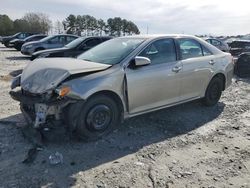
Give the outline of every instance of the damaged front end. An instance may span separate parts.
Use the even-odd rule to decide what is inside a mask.
[[[46,59],[39,59],[27,65],[23,70],[22,74],[13,79],[10,94],[13,99],[19,101],[21,110],[26,120],[29,124],[33,124],[36,129],[51,122],[57,122],[64,123],[68,114],[66,108],[72,103],[74,103],[80,100],[84,102],[84,99],[80,98],[78,94],[74,92],[75,88],[69,85],[65,85],[64,82],[76,77],[80,77],[96,72],[104,70],[110,67],[110,65],[101,64],[82,60],[66,58],[51,58]]]
[[[74,103],[76,100],[65,97],[60,96],[58,93],[54,92],[49,92],[42,94],[33,94],[26,91],[22,89],[15,91],[14,90],[10,91],[10,94],[13,99],[19,101],[20,103],[20,108],[24,116],[27,123],[34,126],[34,128],[39,128],[49,123],[60,122],[65,121],[65,109],[70,103]]]

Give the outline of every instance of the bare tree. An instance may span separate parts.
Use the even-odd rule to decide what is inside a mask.
[[[48,33],[48,32],[52,26],[52,23],[50,19],[49,20],[49,16],[43,13],[26,13],[23,18],[29,25],[29,29],[27,29],[31,32],[44,33]]]
[[[60,34],[64,33],[64,27],[62,23],[62,21],[61,23],[58,19],[54,24],[54,29],[55,33]]]

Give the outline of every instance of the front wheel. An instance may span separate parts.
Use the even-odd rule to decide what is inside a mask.
[[[120,121],[121,111],[115,101],[111,98],[107,96],[103,95],[99,95],[92,97],[84,103],[80,104],[82,105],[75,104],[75,107],[79,108],[79,113],[77,116],[73,116],[77,119],[73,120],[76,122],[76,133],[81,139],[89,141],[93,141],[98,139],[106,135],[116,128],[119,125]],[[70,113],[71,110],[69,112]]]
[[[219,100],[221,96],[223,89],[223,80],[221,78],[217,77],[216,77],[212,79],[209,84],[206,91],[205,96],[203,99],[203,104],[207,106],[213,106],[218,103]]]

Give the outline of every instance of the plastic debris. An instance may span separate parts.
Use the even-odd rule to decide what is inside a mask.
[[[51,165],[55,165],[63,163],[63,155],[61,153],[57,152],[56,153],[49,156],[49,161]]]

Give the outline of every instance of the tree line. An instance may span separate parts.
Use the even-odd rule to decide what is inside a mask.
[[[103,35],[120,36],[136,34],[139,34],[140,32],[136,24],[131,21],[124,19],[119,17],[109,18],[105,21],[102,19],[97,19],[90,15],[75,15],[71,14],[61,22],[57,20],[53,25],[47,14],[41,13],[27,13],[20,19],[11,20],[8,15],[0,15],[0,36],[10,35],[19,32],[24,32],[43,33],[47,34],[50,32],[54,31],[54,33],[63,33],[74,34],[84,36],[99,36]]]
[[[4,36],[6,35],[10,35],[19,32],[24,32],[43,33],[48,33],[52,26],[52,23],[48,16],[48,15],[41,13],[27,13],[20,19],[11,20],[8,15],[0,15],[0,35]]]
[[[95,17],[88,15],[77,15],[77,16],[70,14],[63,22],[64,28],[67,32],[67,33],[90,36],[91,35],[103,35],[120,36],[136,34],[140,34],[140,32],[136,24],[131,21],[126,20],[119,17],[111,18],[107,19],[106,23],[103,19],[96,19]]]

